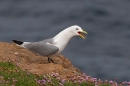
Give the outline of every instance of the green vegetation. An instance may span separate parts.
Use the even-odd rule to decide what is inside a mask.
[[[8,86],[12,85],[17,86],[38,86],[38,84],[34,81],[35,77],[34,75],[24,71],[20,70],[19,67],[16,66],[11,63],[7,62],[0,62],[0,75],[1,79],[0,77],[1,82],[0,83],[4,85],[2,86]]]
[[[117,83],[113,81],[106,81],[102,82],[101,80],[97,80],[97,78],[93,78],[89,76],[85,75],[87,74],[77,75],[71,75],[73,76],[67,79],[68,80],[64,79],[61,79],[58,73],[53,73],[53,72],[49,75],[44,75],[42,76],[34,74],[29,73],[25,71],[23,71],[19,68],[20,67],[9,62],[0,62],[0,86],[110,86],[114,85],[112,86],[117,86]],[[123,86],[122,84],[121,86]]]

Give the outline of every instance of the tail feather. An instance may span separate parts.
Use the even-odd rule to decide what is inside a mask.
[[[24,42],[16,40],[12,40],[13,42],[19,45],[22,45]]]

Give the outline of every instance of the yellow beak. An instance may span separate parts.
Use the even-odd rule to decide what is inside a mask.
[[[87,32],[83,30],[83,32],[82,30],[80,34],[79,32],[79,36],[81,36],[84,40],[85,38],[86,37],[82,34],[81,33],[87,34]]]

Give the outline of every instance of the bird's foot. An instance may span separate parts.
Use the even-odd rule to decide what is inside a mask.
[[[52,63],[56,64],[58,64],[52,60],[53,59],[48,57],[48,63],[54,62]]]

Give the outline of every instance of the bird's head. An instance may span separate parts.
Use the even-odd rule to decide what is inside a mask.
[[[81,27],[77,25],[72,25],[74,26],[69,27],[71,32],[73,35],[82,37],[84,40],[85,38],[84,34],[87,34],[87,32],[83,30],[82,29]]]

